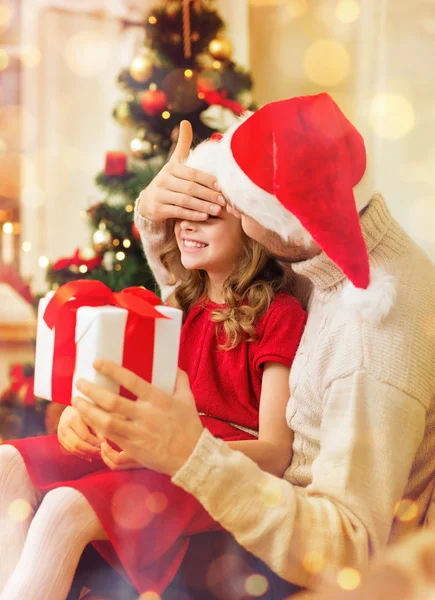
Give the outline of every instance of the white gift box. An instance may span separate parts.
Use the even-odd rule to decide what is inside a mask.
[[[110,379],[94,370],[93,363],[95,359],[106,359],[122,366],[124,350],[124,337],[128,314],[126,309],[114,306],[84,306],[77,309],[75,334],[76,354],[75,367],[72,384],[72,396],[81,395],[76,388],[76,380],[83,378],[102,386],[115,393],[119,393],[119,385]],[[182,313],[179,309],[164,306],[153,307],[168,318],[155,320],[152,372],[152,384],[168,393],[173,394],[177,374],[179,343],[182,321]],[[44,312],[51,298],[42,298],[39,303],[37,329],[34,390],[35,396],[52,401],[52,373],[55,337],[55,330],[50,329],[44,319]],[[144,351],[149,341],[144,339]],[[63,403],[70,404],[70,398]]]

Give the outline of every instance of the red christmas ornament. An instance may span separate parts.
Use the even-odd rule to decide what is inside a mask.
[[[133,222],[132,229],[132,234],[135,239],[138,240],[140,239],[140,233],[136,225]]]
[[[141,101],[141,105],[144,112],[151,116],[157,116],[166,108],[167,104],[167,97],[165,93],[161,90],[157,89],[158,90],[148,90],[143,93]]]
[[[105,174],[109,176],[121,176],[126,173],[127,157],[124,152],[116,151],[106,152],[105,167]]]

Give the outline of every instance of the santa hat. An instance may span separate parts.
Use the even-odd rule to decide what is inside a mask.
[[[394,299],[394,285],[391,277],[385,274],[370,272],[369,261],[353,193],[353,189],[363,177],[366,167],[366,153],[363,138],[327,93],[312,96],[297,97],[268,104],[236,123],[219,139],[213,139],[198,147],[191,156],[188,164],[215,173],[224,193],[237,208],[286,240],[291,239],[308,245],[313,239],[349,280],[342,296],[344,303],[372,322],[378,322],[388,314]]]

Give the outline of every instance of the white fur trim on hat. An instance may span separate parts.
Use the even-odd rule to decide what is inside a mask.
[[[217,155],[217,178],[223,192],[235,207],[258,222],[267,229],[275,232],[286,241],[290,238],[294,240],[300,240],[305,245],[309,245],[313,239],[297,218],[284,208],[276,196],[264,190],[255,184],[240,168],[233,157],[231,149],[231,140],[235,130],[247,119],[242,117],[237,123],[230,127],[218,144]]]
[[[367,289],[356,288],[349,280],[342,291],[341,298],[342,303],[346,308],[355,312],[361,319],[374,325],[378,325],[386,318],[394,304],[396,294],[395,277],[378,269],[374,269],[370,271],[370,283]]]
[[[190,151],[189,155],[185,162],[186,165],[205,172],[216,177],[217,151],[220,141],[206,140],[197,145],[194,149]]]

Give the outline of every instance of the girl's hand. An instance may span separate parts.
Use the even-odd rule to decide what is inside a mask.
[[[100,449],[101,443],[88,426],[84,422],[76,409],[71,406],[67,406],[60,418],[57,435],[59,443],[69,452],[90,462],[93,458],[100,458]]]
[[[182,121],[180,125],[180,132],[176,148],[170,159],[147,187],[140,194],[138,204],[139,213],[144,217],[156,223],[163,222],[169,219],[183,219],[193,221],[205,221],[209,215],[217,216],[225,205],[225,201],[217,185],[216,178],[204,172],[185,165],[185,161],[188,156],[192,140],[192,127],[188,121]]]
[[[143,465],[132,459],[128,455],[125,451],[117,451],[113,448],[105,441],[101,446],[101,457],[104,462],[112,471],[116,471],[134,469],[142,469],[145,467]]]

